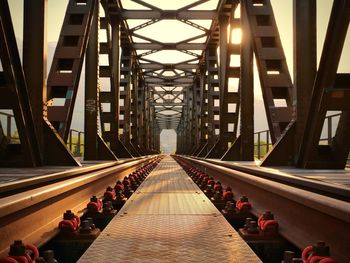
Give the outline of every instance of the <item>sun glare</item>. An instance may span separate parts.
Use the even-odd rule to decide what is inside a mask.
[[[236,28],[232,30],[231,39],[231,43],[234,44],[240,44],[241,42],[242,36],[242,32],[240,28]]]

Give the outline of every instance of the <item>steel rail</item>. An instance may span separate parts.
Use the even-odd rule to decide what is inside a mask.
[[[234,164],[223,161],[218,160],[199,158],[195,159],[201,160],[217,165],[225,167],[252,175],[267,179],[285,184],[303,189],[312,192],[320,194],[340,200],[350,202],[350,189],[347,187],[339,185],[331,185],[325,182],[315,180],[296,176],[287,174],[282,174],[278,172],[264,170],[257,167],[252,167]]]
[[[152,156],[145,156],[143,157],[133,158],[97,164],[91,165],[85,167],[73,168],[65,170],[61,172],[57,172],[18,180],[6,183],[0,184],[0,198],[15,194],[19,192],[32,189],[41,186],[47,185],[51,183],[60,181],[68,179],[73,177],[82,175],[87,173],[94,172],[111,167],[133,161],[138,160],[146,159]]]
[[[221,181],[225,185],[230,185],[237,199],[240,195],[247,195],[253,207],[252,212],[256,217],[268,210],[272,211],[280,224],[280,231],[281,235],[301,249],[320,240],[326,241],[331,247],[331,254],[340,262],[347,262],[350,257],[350,245],[349,241],[350,231],[350,203],[325,196],[278,182],[252,175],[248,173],[235,170],[206,161],[182,156],[178,156],[183,160],[190,163],[194,166],[203,169],[210,175]]]
[[[117,179],[121,179],[126,175],[151,160],[155,156],[151,156],[146,158],[141,158],[120,164],[111,166],[101,170],[95,171],[59,182],[54,183],[34,189],[26,191],[0,199],[0,257],[5,255],[8,251],[9,246],[13,240],[21,239],[25,243],[31,243],[40,246],[56,235],[58,231],[57,225],[61,219],[64,212],[69,209],[80,215],[83,213],[87,203],[92,195],[102,196],[107,186],[113,186]]]

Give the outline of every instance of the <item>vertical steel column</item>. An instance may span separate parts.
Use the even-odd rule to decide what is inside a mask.
[[[192,143],[193,139],[191,135],[191,125],[190,125],[192,117],[192,103],[191,92],[192,92],[190,88],[186,88],[183,93],[184,93],[184,97],[183,101],[185,102],[185,106],[183,106],[184,122],[184,131],[185,147],[184,152],[185,154],[189,154],[191,152],[192,148]]]
[[[181,128],[182,124],[182,118],[181,118],[177,128],[176,131],[177,135],[177,139],[176,154],[182,154],[182,140],[183,138],[182,133],[182,129],[181,131],[182,127]]]
[[[154,131],[154,152],[156,153],[160,152],[160,130],[157,124]]]
[[[216,120],[216,116],[219,115],[219,106],[214,106],[215,101],[219,99],[219,79],[218,66],[217,45],[211,45],[206,52],[206,61],[208,74],[207,78],[208,94],[207,100],[208,98],[208,151],[210,151],[215,144],[218,138],[219,133],[218,135],[215,131],[219,129],[219,120]],[[204,156],[206,156],[208,152],[206,152]]]
[[[85,134],[84,141],[84,160],[94,160],[98,159],[96,136],[98,132],[97,122],[98,112],[97,96],[98,74],[97,68],[98,66],[98,48],[97,44],[98,40],[98,32],[99,22],[98,7],[95,6],[93,13],[93,16],[88,45],[86,53],[85,82],[85,111],[84,130]]]
[[[337,73],[338,68],[350,22],[350,0],[334,1],[331,13],[321,57],[317,74],[315,79],[311,101],[299,155],[298,164],[304,168],[310,168],[345,169],[350,149],[350,141],[348,137],[350,130],[350,93],[349,89],[350,77],[350,73]],[[323,145],[319,143],[322,130],[326,117],[327,111],[342,111],[337,129],[331,145]]]
[[[9,149],[8,145],[4,151],[5,158],[0,159],[0,166],[20,166],[18,165],[35,166],[40,164],[40,154],[36,129],[34,121],[27,88],[26,83],[21,64],[17,45],[8,4],[7,0],[0,0],[0,56],[2,67],[0,74],[0,108],[13,110],[21,143],[20,147],[14,145]]]
[[[294,85],[296,89],[296,97],[297,117],[295,143],[295,152],[298,153],[306,123],[308,110],[310,105],[312,90],[316,74],[317,60],[317,53],[316,55],[317,46],[316,33],[317,35],[316,24],[316,0],[293,0],[293,19],[294,51],[293,55],[294,61]]]
[[[185,154],[186,150],[186,146],[188,145],[188,141],[189,139],[186,133],[186,126],[187,120],[188,106],[186,102],[187,102],[187,97],[185,89],[183,92],[183,102],[185,102],[185,104],[183,107],[181,115],[182,125],[182,139],[183,143],[182,150],[182,154]]]
[[[238,60],[240,55],[240,43],[232,42],[232,31],[235,30],[240,29],[240,19],[235,17],[235,12],[237,7],[237,3],[232,3],[230,7],[228,5],[226,9],[231,11],[228,13],[226,12],[220,15],[219,20],[219,39],[220,57],[218,61],[220,96],[220,132],[219,139],[214,147],[210,151],[207,156],[207,158],[222,158],[228,150],[235,143],[238,127],[238,119],[240,106],[239,91],[239,84],[236,91],[229,88],[229,79],[236,79],[238,84],[240,83],[240,65],[236,65],[236,60]]]
[[[291,80],[278,30],[270,0],[266,0],[257,2],[253,0],[240,1],[247,15],[250,28],[249,32],[251,36],[254,52],[256,56],[258,69],[267,118],[271,134],[272,143],[275,143],[280,138],[282,133],[291,122],[295,114],[295,109],[293,106],[293,85]]]
[[[157,133],[157,137],[156,140],[157,138],[156,150],[159,152],[157,153],[161,153],[160,144],[160,135],[162,130],[158,127]]]
[[[113,89],[115,90],[116,102],[115,101],[116,113],[116,125],[115,123],[116,128],[115,132],[117,137],[116,143],[116,147],[115,152],[118,157],[127,158],[132,157],[132,156],[126,147],[123,143],[120,138],[121,137],[119,133],[121,125],[120,117],[121,115],[121,109],[120,100],[121,96],[120,87],[123,86],[121,78],[121,56],[120,51],[121,43],[120,36],[121,32],[120,26],[120,22],[119,18],[115,18],[115,22],[112,22],[112,59],[113,57],[112,65],[114,85]]]
[[[26,79],[29,97],[33,114],[34,124],[36,128],[39,148],[40,152],[40,162],[44,163],[44,147],[45,147],[43,130],[43,106],[46,102],[46,83],[47,65],[46,61],[47,51],[46,27],[47,19],[47,0],[38,0],[34,1],[26,0],[24,2],[23,41],[23,68]]]
[[[243,33],[241,41],[241,64],[240,87],[241,115],[241,124],[240,129],[241,145],[240,154],[241,160],[246,161],[250,161],[254,160],[254,87],[253,64],[253,54],[251,38],[250,34],[246,33]],[[246,13],[241,5],[241,28],[243,32],[249,32],[249,25],[247,19]]]
[[[122,93],[123,94],[122,99],[124,100],[124,104],[122,108],[122,113],[124,117],[123,122],[123,143],[130,153],[131,151],[130,141],[131,133],[130,125],[131,123],[131,116],[130,112],[131,108],[131,92],[132,70],[132,54],[130,49],[126,47],[123,47],[122,52],[122,58],[121,63],[122,61],[121,75],[124,76],[121,80],[122,85],[124,89]]]
[[[112,71],[112,75],[111,92],[113,95],[113,101],[111,101],[111,106],[113,114],[113,118],[114,122],[111,127],[112,128],[111,145],[111,149],[115,152],[118,157],[123,157],[120,153],[124,147],[121,144],[119,135],[119,131],[120,101],[120,21],[119,17],[112,16],[111,20],[112,24],[111,25],[112,45],[111,50],[112,48],[112,59],[111,63]]]
[[[45,112],[50,122],[55,128],[65,142],[67,141],[72,119],[75,102],[86,49],[89,38],[91,23],[95,6],[98,5],[97,0],[87,0],[80,4],[80,2],[75,0],[69,0],[59,39],[57,44],[48,79],[47,86],[47,113]],[[60,99],[60,104],[55,105],[55,99]]]
[[[187,136],[189,137],[188,146],[186,153],[189,154],[193,151],[194,143],[194,139],[195,139],[192,133],[193,112],[193,86],[191,86],[187,88],[187,102],[188,108],[186,130],[187,128]]]
[[[177,131],[177,149],[176,153],[179,154],[184,154],[185,137],[184,130],[184,125],[183,118],[181,118],[181,119],[178,126]]]
[[[149,154],[149,150],[148,147],[149,145],[148,141],[149,135],[149,114],[148,109],[149,111],[148,104],[148,88],[147,84],[144,88],[144,92],[143,109],[143,148],[144,148],[146,153]]]
[[[144,113],[145,105],[144,107],[145,101],[145,87],[143,79],[140,78],[137,93],[138,93],[137,106],[138,109],[137,114],[138,121],[137,132],[137,137],[138,147],[142,150],[142,154],[145,155],[146,153],[144,145],[145,145],[145,140],[144,117],[145,111]]]
[[[11,118],[12,118],[11,116],[7,116],[7,122],[6,120],[7,124],[6,123],[7,127],[7,137],[10,138],[11,138],[12,130],[12,123]]]
[[[198,150],[201,146],[201,95],[201,90],[200,77],[199,73],[196,77],[194,81],[194,86],[193,97],[194,95],[193,102],[193,110],[194,108],[193,115],[193,122],[192,127],[193,131],[193,135],[195,139],[195,146],[194,151],[190,154],[194,155],[196,154]]]
[[[272,150],[266,155],[261,165],[263,166],[280,165],[292,165],[293,161],[295,126],[296,111],[294,98],[295,92],[289,72],[285,56],[270,0],[266,0],[257,2],[252,0],[241,1],[243,6],[243,10],[248,17],[249,31],[251,38],[253,49],[257,59],[257,64],[267,119],[271,136],[271,140],[274,145]]]
[[[47,118],[44,119],[44,104],[46,108],[47,94],[46,80],[47,74],[47,65],[46,61],[47,53],[46,28],[47,6],[47,0],[41,0],[33,1],[25,0],[24,5],[23,42],[23,68],[26,79],[29,97],[33,113],[34,124],[36,129],[40,154],[40,165],[79,165],[67,148],[65,144],[60,138],[56,132],[47,121]]]
[[[2,157],[4,153],[5,152],[9,142],[10,142],[10,136],[7,135],[11,134],[11,130],[9,133],[9,129],[8,118],[7,120],[7,132],[5,135],[1,122],[0,123],[0,156]],[[11,128],[11,123],[10,126]]]
[[[99,101],[99,62],[99,45],[98,41],[99,19],[99,5],[97,4],[94,9],[90,35],[86,53],[85,76],[85,114],[84,129],[85,133],[84,142],[84,160],[116,159],[115,155],[112,152],[98,134],[98,125],[97,121],[98,117]]]
[[[153,101],[153,89],[149,88],[148,95],[149,93],[148,100],[149,105],[148,116],[149,116],[148,119],[149,132],[148,137],[149,145],[148,149],[149,149],[151,153],[154,153],[154,141],[155,123],[155,109],[151,102]]]
[[[116,16],[111,17],[105,16],[107,17],[100,17],[100,29],[106,31],[106,35],[107,41],[99,43],[100,47],[100,55],[104,54],[108,54],[108,65],[99,65],[99,74],[100,78],[104,78],[109,79],[109,88],[104,88],[102,85],[106,83],[104,81],[101,86],[100,96],[101,110],[100,114],[101,124],[101,128],[103,139],[108,143],[111,150],[116,154],[118,147],[118,111],[119,105],[117,101],[117,90],[120,86],[116,87],[115,82],[119,82],[118,78],[119,74],[114,74],[113,60],[116,59],[117,63],[119,59],[112,57],[115,55],[113,51],[112,38],[112,34],[117,34],[117,39],[119,36],[119,20]],[[119,44],[117,41],[116,45],[119,53]]]
[[[219,70],[219,89],[220,109],[219,113],[220,133],[219,138],[214,147],[210,151],[206,157],[209,158],[221,158],[236,139],[239,110],[240,104],[238,91],[233,92],[229,91],[229,87],[228,83],[230,77],[235,78],[239,80],[240,76],[240,66],[231,66],[231,55],[240,55],[240,44],[231,43],[231,31],[234,29],[240,28],[239,19],[234,19],[234,12],[237,5],[233,5],[231,9],[231,16],[223,15],[219,18],[219,40],[220,56],[218,68]]]
[[[144,147],[148,155],[150,152],[150,98],[150,88],[147,86],[145,86],[145,90],[144,107],[144,118],[143,122],[144,126]]]
[[[149,116],[148,118],[149,134],[148,136],[149,146],[148,148],[152,154],[153,150],[153,141],[154,135],[153,137],[154,131],[154,123],[152,117],[153,119],[153,107],[150,99],[149,101]],[[153,98],[153,96],[149,95],[149,98]],[[150,89],[149,94],[151,94],[151,90],[153,89]]]
[[[197,84],[197,80],[195,77],[194,82],[194,84],[190,87],[191,97],[191,113],[190,111],[191,116],[190,123],[189,122],[190,135],[192,139],[192,143],[190,151],[188,154],[191,155],[196,149],[198,145],[198,137],[197,128],[199,120],[197,116],[197,109],[196,92]]]
[[[99,18],[99,10],[98,5],[94,7],[92,22],[88,44],[86,53],[85,70],[85,104],[84,127],[85,136],[84,139],[84,160],[98,160],[97,144],[97,140],[98,128],[97,124],[98,112],[97,94],[98,78],[98,40]]]
[[[193,154],[196,156],[202,157],[206,155],[207,150],[208,146],[208,101],[207,99],[208,95],[208,91],[206,88],[207,77],[206,74],[206,67],[201,66],[203,67],[200,67],[200,99],[201,103],[200,108],[200,144],[195,153]]]
[[[130,111],[131,117],[131,146],[133,150],[132,155],[135,156],[141,156],[141,150],[138,145],[139,145],[138,140],[138,128],[139,124],[138,117],[138,93],[140,82],[140,78],[139,73],[136,66],[136,62],[134,58],[133,57],[132,70],[133,74],[132,75],[132,79],[131,100],[131,113]]]
[[[220,120],[220,131],[219,140],[217,146],[212,152],[213,154],[212,158],[221,158],[228,148],[228,142],[234,143],[235,135],[228,131],[228,125],[229,121],[234,122],[235,114],[230,114],[228,108],[230,100],[231,94],[228,93],[228,75],[230,60],[230,49],[232,46],[230,37],[231,35],[228,31],[228,27],[230,24],[230,17],[225,15],[219,16],[219,38],[220,56],[218,68],[219,68],[219,77],[220,99],[220,112],[219,116]],[[239,102],[237,97],[235,102]],[[235,110],[238,111],[238,105]],[[230,32],[232,29],[230,27]]]
[[[100,92],[101,112],[100,116],[101,120],[101,129],[104,140],[108,143],[110,148],[117,157],[125,158],[132,157],[119,138],[119,126],[120,104],[119,97],[120,99],[120,17],[116,15],[109,15],[108,11],[105,10],[106,17],[100,17],[100,28],[106,30],[107,34],[107,42],[100,42],[100,54],[108,54],[108,65],[103,65],[99,66],[100,77],[109,78],[111,87]],[[105,105],[106,109],[102,106]]]

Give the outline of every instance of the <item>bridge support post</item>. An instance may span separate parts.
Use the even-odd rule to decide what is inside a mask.
[[[32,1],[26,0],[24,2],[23,57],[23,68],[26,79],[29,97],[33,114],[34,124],[37,132],[37,136],[40,155],[40,165],[79,165],[67,148],[65,143],[60,137],[57,132],[47,120],[47,88],[46,84],[47,78],[47,63],[46,59],[47,51],[46,31],[47,13],[47,0]]]
[[[232,4],[229,15],[221,15],[219,18],[219,53],[220,53],[218,61],[219,85],[219,116],[219,126],[217,130],[219,131],[218,139],[205,158],[213,158],[218,159],[222,158],[227,151],[234,143],[237,135],[238,125],[238,120],[240,105],[240,100],[239,96],[240,90],[240,67],[239,63],[240,53],[240,45],[241,40],[235,34],[231,33],[240,29],[240,19],[235,17],[235,12],[238,4]],[[236,89],[232,88],[232,85],[229,80],[236,80]]]
[[[294,74],[293,107],[296,112],[295,121],[288,126],[273,148],[264,159],[262,164],[263,166],[286,165],[296,165],[303,135],[305,131],[307,116],[309,110],[313,86],[316,74],[316,66],[317,62],[316,55],[316,0],[307,1],[305,0],[294,0],[293,5],[294,53]]]
[[[116,160],[117,158],[103,140],[98,133],[98,126],[97,119],[98,121],[99,99],[98,94],[100,86],[99,85],[99,72],[98,68],[99,52],[98,36],[99,24],[99,5],[97,4],[94,10],[90,34],[89,41],[87,48],[86,57],[85,80],[85,117],[84,128],[85,132],[84,147],[84,160]]]
[[[254,161],[254,87],[253,64],[253,55],[252,44],[251,39],[249,34],[242,34],[241,45],[241,62],[240,85],[240,96],[241,112],[240,135],[241,139],[240,150],[240,156],[242,161]],[[249,26],[245,12],[242,11],[242,5],[241,7],[241,28],[243,32],[249,32]]]

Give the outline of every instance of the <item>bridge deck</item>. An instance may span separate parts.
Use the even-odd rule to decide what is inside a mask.
[[[80,259],[79,262],[163,262],[261,262],[249,247],[239,236],[210,201],[192,181],[177,163],[170,157],[166,157],[145,180],[138,190],[128,201],[102,233]]]

